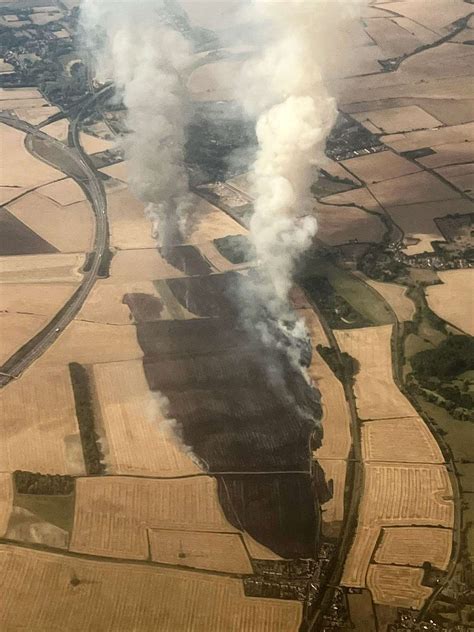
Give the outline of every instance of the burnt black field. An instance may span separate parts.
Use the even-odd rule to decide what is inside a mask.
[[[210,264],[206,261],[198,250],[198,249],[190,245],[179,245],[177,246],[168,247],[165,249],[161,249],[160,254],[167,262],[188,276],[203,275],[210,274],[212,270]]]
[[[238,289],[243,277],[232,272],[227,274],[198,276],[168,280],[168,286],[181,304],[196,315],[195,319],[166,321],[158,320],[160,309],[157,299],[151,301],[144,295],[128,295],[125,299],[137,324],[138,341],[144,353],[144,369],[150,389],[164,394],[169,399],[169,415],[180,423],[183,440],[217,480],[221,505],[229,521],[237,527],[246,530],[257,540],[285,558],[314,557],[319,535],[319,491],[311,473],[311,437],[319,432],[320,405],[317,392],[308,385],[299,368],[292,365],[285,350],[277,348],[276,344],[264,345],[255,328],[243,324],[239,318]]]

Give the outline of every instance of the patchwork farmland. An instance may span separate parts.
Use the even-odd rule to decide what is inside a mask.
[[[58,621],[68,629],[93,630],[99,628],[110,631],[132,629],[146,630],[153,628],[157,621],[162,621],[170,630],[185,632],[191,620],[196,632],[220,632],[224,629],[257,630],[263,632],[297,632],[302,616],[301,605],[294,601],[248,598],[244,596],[241,580],[187,571],[90,560],[2,545],[0,551],[1,574],[13,586],[22,586],[28,599],[27,607],[17,610],[16,590],[8,594],[0,615],[0,625],[6,627],[13,618],[24,629],[54,630]],[[43,608],[45,595],[48,601],[57,600],[58,608]],[[78,587],[82,596],[78,601]]]
[[[472,573],[472,456],[468,407],[473,391],[471,370],[435,381],[430,374],[417,392],[413,370],[416,354],[473,331],[468,291],[471,280],[473,97],[469,82],[473,56],[471,7],[461,0],[372,2],[360,8],[363,23],[346,25],[351,54],[326,56],[324,74],[329,94],[335,97],[340,114],[315,169],[308,210],[319,226],[304,272],[298,268],[290,305],[306,324],[311,345],[298,338],[300,323],[276,327],[249,289],[258,280],[260,262],[247,232],[257,188],[251,170],[255,139],[234,113],[235,82],[252,54],[238,2],[214,3],[166,2],[195,48],[185,81],[191,99],[187,154],[192,207],[187,230],[167,248],[157,247],[157,228],[129,187],[129,163],[115,139],[128,131],[123,105],[106,101],[110,90],[87,77],[85,92],[55,103],[80,56],[74,48],[73,0],[45,8],[39,0],[21,0],[17,8],[4,1],[0,23],[11,48],[26,29],[34,29],[41,51],[66,47],[52,62],[65,71],[53,85],[0,88],[0,138],[8,157],[0,185],[0,336],[3,361],[18,353],[19,373],[2,372],[0,398],[0,573],[5,604],[0,610],[1,630],[61,631],[278,632],[349,629],[371,632],[469,629],[474,610],[466,598]],[[49,336],[24,367],[22,347],[48,326]],[[56,326],[55,321],[80,286],[87,290],[76,312]],[[0,80],[8,86],[17,63],[8,51],[0,61]],[[25,50],[37,46],[25,35]]]

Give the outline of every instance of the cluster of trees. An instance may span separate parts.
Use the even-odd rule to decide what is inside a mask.
[[[358,262],[358,267],[364,274],[370,278],[381,281],[388,282],[400,279],[406,278],[407,274],[407,265],[401,261],[394,258],[394,252],[388,249],[382,244],[375,244],[367,250],[362,258]]]
[[[101,278],[108,278],[110,275],[110,266],[114,253],[108,247],[104,253],[102,257],[101,262],[98,269],[98,276]]]
[[[67,475],[56,475],[35,473],[27,471],[16,470],[13,474],[13,479],[16,491],[21,494],[54,495],[68,495],[74,492],[74,478]]]
[[[412,357],[410,361],[414,372],[417,378],[426,378],[435,377],[441,380],[453,378],[469,370],[474,370],[474,338],[462,335],[450,335],[439,345],[434,349],[429,349],[421,351]]]
[[[368,130],[360,123],[348,115],[339,113],[336,123],[332,129],[326,142],[326,155],[334,159],[339,160],[343,158],[349,158],[354,156],[354,151],[361,151],[365,149],[371,149],[382,146],[380,139]]]
[[[338,357],[337,351],[331,347],[326,347],[320,344],[316,347],[318,352],[322,357],[339,380],[343,383],[347,383],[352,384],[355,376],[358,372],[360,367],[358,361],[349,354],[345,352],[340,352],[340,360]]]
[[[191,120],[188,126],[188,134],[185,151],[187,165],[200,176],[195,178],[195,184],[212,181],[225,180],[239,172],[237,168],[238,160],[230,164],[229,155],[246,155],[247,151],[253,152],[256,143],[255,130],[250,122],[242,119],[241,113],[234,103],[229,102],[216,104],[211,102],[202,102],[194,105]]]
[[[469,336],[459,335],[449,335],[437,348],[421,351],[413,356],[410,360],[413,370],[413,374],[407,384],[408,391],[448,410],[453,417],[458,419],[474,421],[474,393],[470,389],[470,380],[466,378],[463,379],[459,377],[467,371],[474,370],[474,339]]]
[[[241,264],[255,259],[256,254],[254,248],[245,235],[232,235],[215,239],[214,243],[220,254],[234,264]]]
[[[100,475],[105,473],[105,467],[102,462],[103,456],[99,443],[100,438],[95,429],[95,420],[92,405],[91,395],[88,375],[86,369],[81,365],[77,363],[70,363],[69,367],[75,402],[76,411],[81,439],[86,470],[88,475]]]
[[[338,295],[326,277],[314,275],[304,276],[300,279],[300,283],[311,298],[319,307],[328,323],[331,327],[344,328],[370,326],[371,323],[357,312],[345,299]]]
[[[64,107],[68,107],[84,96],[88,90],[85,68],[82,63],[74,64],[78,67],[74,72],[71,67],[71,75],[64,73],[61,65],[48,60],[36,62],[29,73],[38,83],[40,89],[50,101],[57,103]]]

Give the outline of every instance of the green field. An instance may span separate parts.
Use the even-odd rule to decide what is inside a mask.
[[[355,311],[359,313],[364,319],[375,325],[381,325],[390,324],[394,322],[391,310],[377,292],[361,280],[348,272],[339,268],[330,262],[318,263],[314,271],[317,276],[325,276],[334,289],[335,292],[351,305]]]
[[[15,494],[14,505],[28,510],[43,520],[69,532],[72,531],[74,516],[74,494],[63,495]]]
[[[456,468],[460,476],[460,482],[462,494],[463,510],[463,526],[469,526],[467,532],[467,544],[470,558],[474,561],[474,443],[472,439],[473,426],[472,422],[454,419],[446,410],[421,398],[417,398],[418,405],[436,424],[443,431],[444,439],[451,449],[456,464]]]

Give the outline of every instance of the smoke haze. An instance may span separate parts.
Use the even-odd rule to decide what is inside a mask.
[[[235,77],[235,98],[256,123],[257,152],[251,171],[255,200],[250,226],[250,238],[257,255],[260,273],[244,286],[247,296],[242,299],[244,317],[265,330],[262,320],[269,315],[293,336],[306,338],[305,327],[294,317],[288,299],[297,260],[312,243],[318,225],[312,211],[313,201],[311,190],[315,169],[324,163],[325,141],[336,119],[336,105],[327,88],[326,74],[347,46],[348,30],[363,0],[242,0],[240,4],[231,0],[231,22],[244,24],[255,52]],[[164,246],[178,241],[192,215],[187,171],[184,163],[187,128],[190,115],[186,83],[194,58],[190,42],[162,18],[166,0],[84,0],[82,11],[84,29],[89,35],[89,47],[95,51],[99,78],[113,79],[127,109],[127,125],[130,131],[123,140],[129,171],[129,183],[136,196],[146,203],[159,245]],[[185,2],[183,6],[198,11],[211,10],[213,3]]]
[[[146,212],[152,221],[154,233],[160,246],[176,242],[179,232],[185,230],[187,216],[191,206],[187,173],[184,163],[184,150],[189,112],[185,81],[185,70],[191,59],[190,44],[183,35],[166,24],[160,11],[163,7],[163,0],[83,0],[81,13],[82,25],[87,38],[86,44],[96,60],[96,76],[100,81],[112,80],[117,88],[127,110],[126,124],[129,131],[122,140],[128,165],[128,179],[131,190],[146,206]]]
[[[326,88],[325,75],[333,57],[339,53],[346,19],[354,17],[354,9],[361,4],[358,0],[350,3],[334,0],[289,0],[282,2],[271,0],[254,0],[252,7],[254,22],[262,32],[260,39],[262,47],[259,53],[244,66],[238,93],[247,112],[257,119],[256,127],[258,151],[251,173],[255,197],[254,212],[250,224],[250,236],[260,263],[267,306],[276,318],[289,318],[288,294],[292,284],[295,265],[301,254],[310,246],[317,231],[317,222],[312,213],[313,200],[311,192],[315,168],[324,163],[325,141],[337,117],[336,104]],[[303,328],[298,325],[299,335],[304,335]]]

